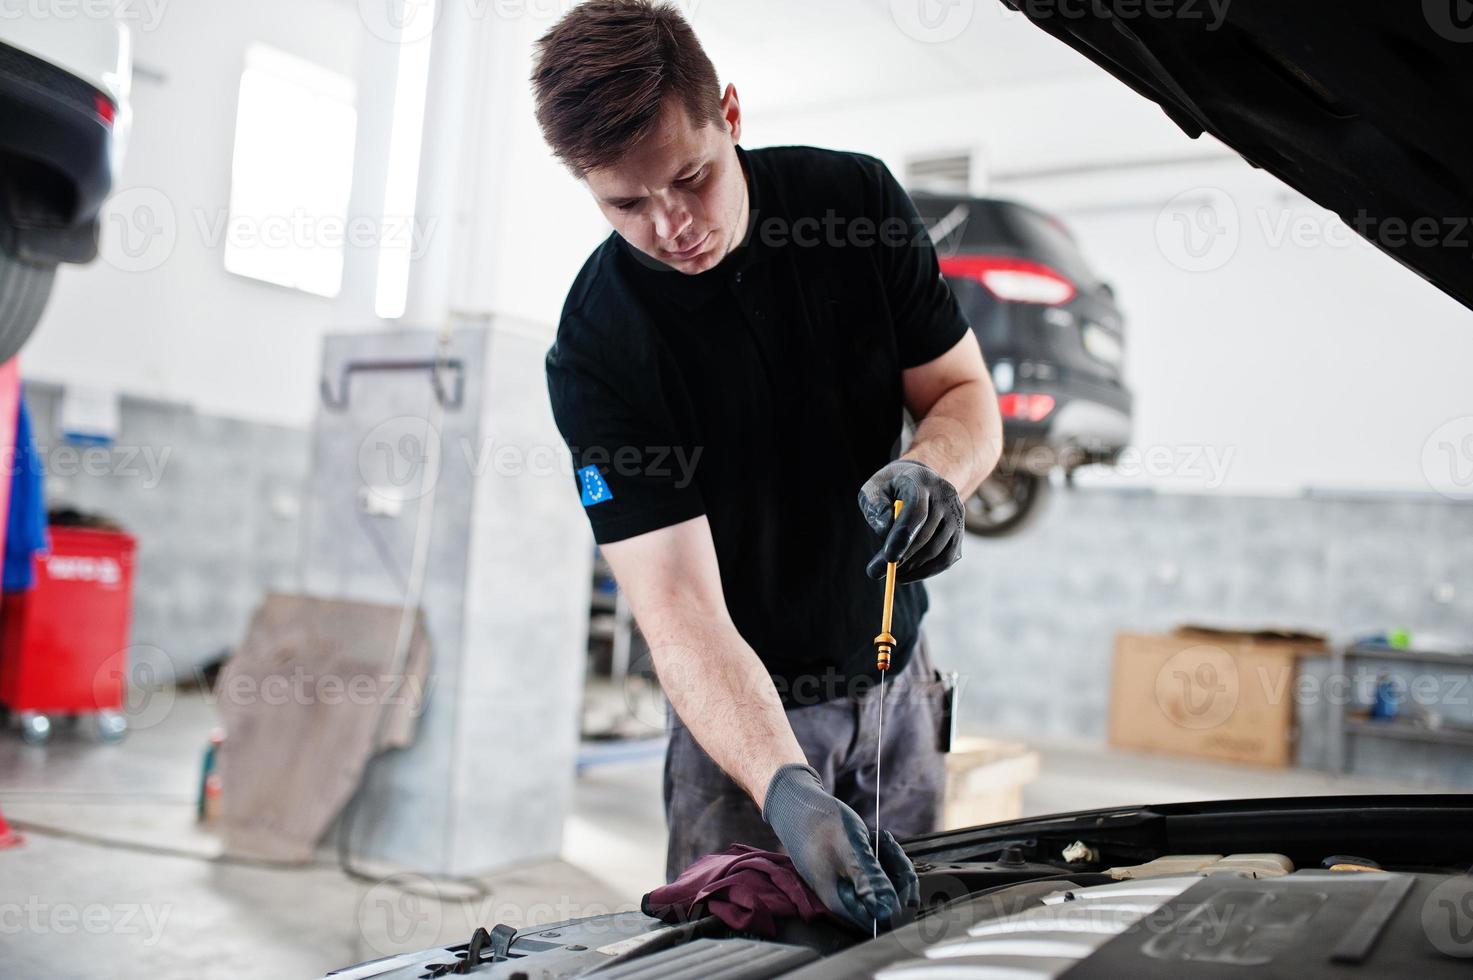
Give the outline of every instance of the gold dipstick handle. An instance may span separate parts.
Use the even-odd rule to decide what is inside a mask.
[[[891,657],[896,640],[891,632],[896,570],[896,562],[887,563],[881,633],[873,639],[877,649],[877,670],[884,672],[890,669]],[[904,503],[898,499],[894,501],[893,519],[898,520]]]

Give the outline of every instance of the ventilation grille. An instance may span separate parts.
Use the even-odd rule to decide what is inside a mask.
[[[971,184],[972,157],[970,153],[964,152],[944,155],[937,155],[914,158],[906,162],[906,184],[910,189],[943,193],[968,194]]]

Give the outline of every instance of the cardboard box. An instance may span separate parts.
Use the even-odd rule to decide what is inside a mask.
[[[1017,819],[1022,816],[1023,788],[1038,777],[1039,755],[1020,743],[973,737],[958,738],[945,758],[948,776],[941,830],[960,829]]]
[[[1297,658],[1327,652],[1324,636],[1281,630],[1236,631],[1188,625],[1168,634],[1120,633],[1116,640],[1109,719],[1110,746],[1279,767],[1289,766],[1293,760]]]

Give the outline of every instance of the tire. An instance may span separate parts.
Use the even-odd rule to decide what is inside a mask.
[[[12,256],[0,249],[0,364],[8,361],[16,355],[31,335],[44,310],[52,288],[56,267],[54,263],[33,263]]]
[[[1037,520],[1051,491],[1051,487],[1048,477],[1023,471],[994,471],[964,506],[965,525],[967,532],[984,537],[1005,537],[1021,532]]]
[[[128,729],[128,722],[127,717],[118,712],[110,711],[99,712],[96,718],[97,733],[101,741],[110,744],[120,743],[126,737]]]

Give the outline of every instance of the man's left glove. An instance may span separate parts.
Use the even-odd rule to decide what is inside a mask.
[[[897,562],[897,581],[904,583],[924,579],[945,570],[960,559],[964,528],[964,509],[956,488],[928,466],[912,460],[897,460],[882,468],[864,484],[859,493],[859,507],[866,521],[877,534],[884,536],[884,543],[867,565],[866,572],[871,578],[882,579],[888,562]],[[904,505],[898,520],[893,517],[893,502],[898,498]]]
[[[784,847],[798,872],[830,911],[864,929],[873,921],[891,928],[907,920],[919,903],[919,879],[909,858],[887,831],[873,838],[856,812],[825,790],[816,771],[804,764],[790,764],[780,767],[769,783],[761,813]]]

